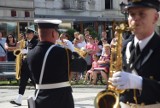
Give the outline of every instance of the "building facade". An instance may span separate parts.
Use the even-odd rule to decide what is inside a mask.
[[[32,24],[33,23],[34,15],[34,4],[33,0],[0,0],[0,30],[3,34],[5,36],[11,33],[15,35],[15,37],[19,38],[18,37],[18,36],[20,32],[24,32],[25,31],[25,27]]]
[[[112,27],[113,20],[114,21],[124,21],[124,15],[121,13],[119,5],[121,1],[119,0],[35,0],[35,17],[38,18],[56,18],[61,19],[66,23],[71,23],[72,27],[73,27],[83,33],[84,27],[85,29],[88,25],[93,26],[98,33],[101,33],[102,30],[105,30]]]

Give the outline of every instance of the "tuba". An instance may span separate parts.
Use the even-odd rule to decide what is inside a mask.
[[[95,108],[117,108],[121,107],[119,105],[119,95],[125,91],[126,90],[119,90],[114,87],[110,82],[107,82],[107,86],[106,90],[104,90],[98,93],[96,97],[95,98],[94,102]],[[121,54],[122,48],[122,36],[123,32],[127,30],[128,29],[126,25],[125,24],[121,24],[115,28],[115,31],[117,31],[119,35],[118,36],[117,43],[115,45],[111,47],[111,53],[110,64],[109,77],[112,77],[115,72],[123,70],[122,69],[122,52]]]
[[[22,49],[26,48],[25,47],[25,41],[23,38],[20,42],[19,40],[19,49],[14,50],[14,52],[13,52],[16,57],[16,79],[19,80],[20,78],[21,70],[22,60],[23,58]]]

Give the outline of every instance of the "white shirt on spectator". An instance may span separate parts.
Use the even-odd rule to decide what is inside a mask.
[[[77,47],[81,49],[81,48],[86,46],[86,42],[84,41],[83,41],[79,43],[78,42]]]
[[[63,42],[66,44],[63,46],[69,49],[73,52],[74,52],[74,46],[71,41],[67,40],[68,39],[63,39]]]

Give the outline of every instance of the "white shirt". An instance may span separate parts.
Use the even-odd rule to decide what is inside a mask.
[[[65,44],[65,46],[63,46],[69,49],[73,52],[74,52],[74,46],[71,41],[67,40],[68,39],[63,39],[63,41]]]
[[[77,47],[80,48],[85,47],[86,46],[86,42],[85,41],[81,41],[83,42],[77,44]]]
[[[147,44],[153,36],[155,32],[153,32],[150,36],[142,40],[138,40],[138,39],[135,35],[134,40],[134,45],[135,47],[138,41],[140,49],[142,51]]]

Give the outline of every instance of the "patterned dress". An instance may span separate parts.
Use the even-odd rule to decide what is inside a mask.
[[[96,70],[99,71],[97,70],[102,71],[103,70],[105,72],[109,72],[109,65],[110,65],[108,61],[110,60],[110,55],[104,55],[100,57],[98,61],[105,61],[105,63],[99,64],[98,63],[98,67],[93,69]]]

